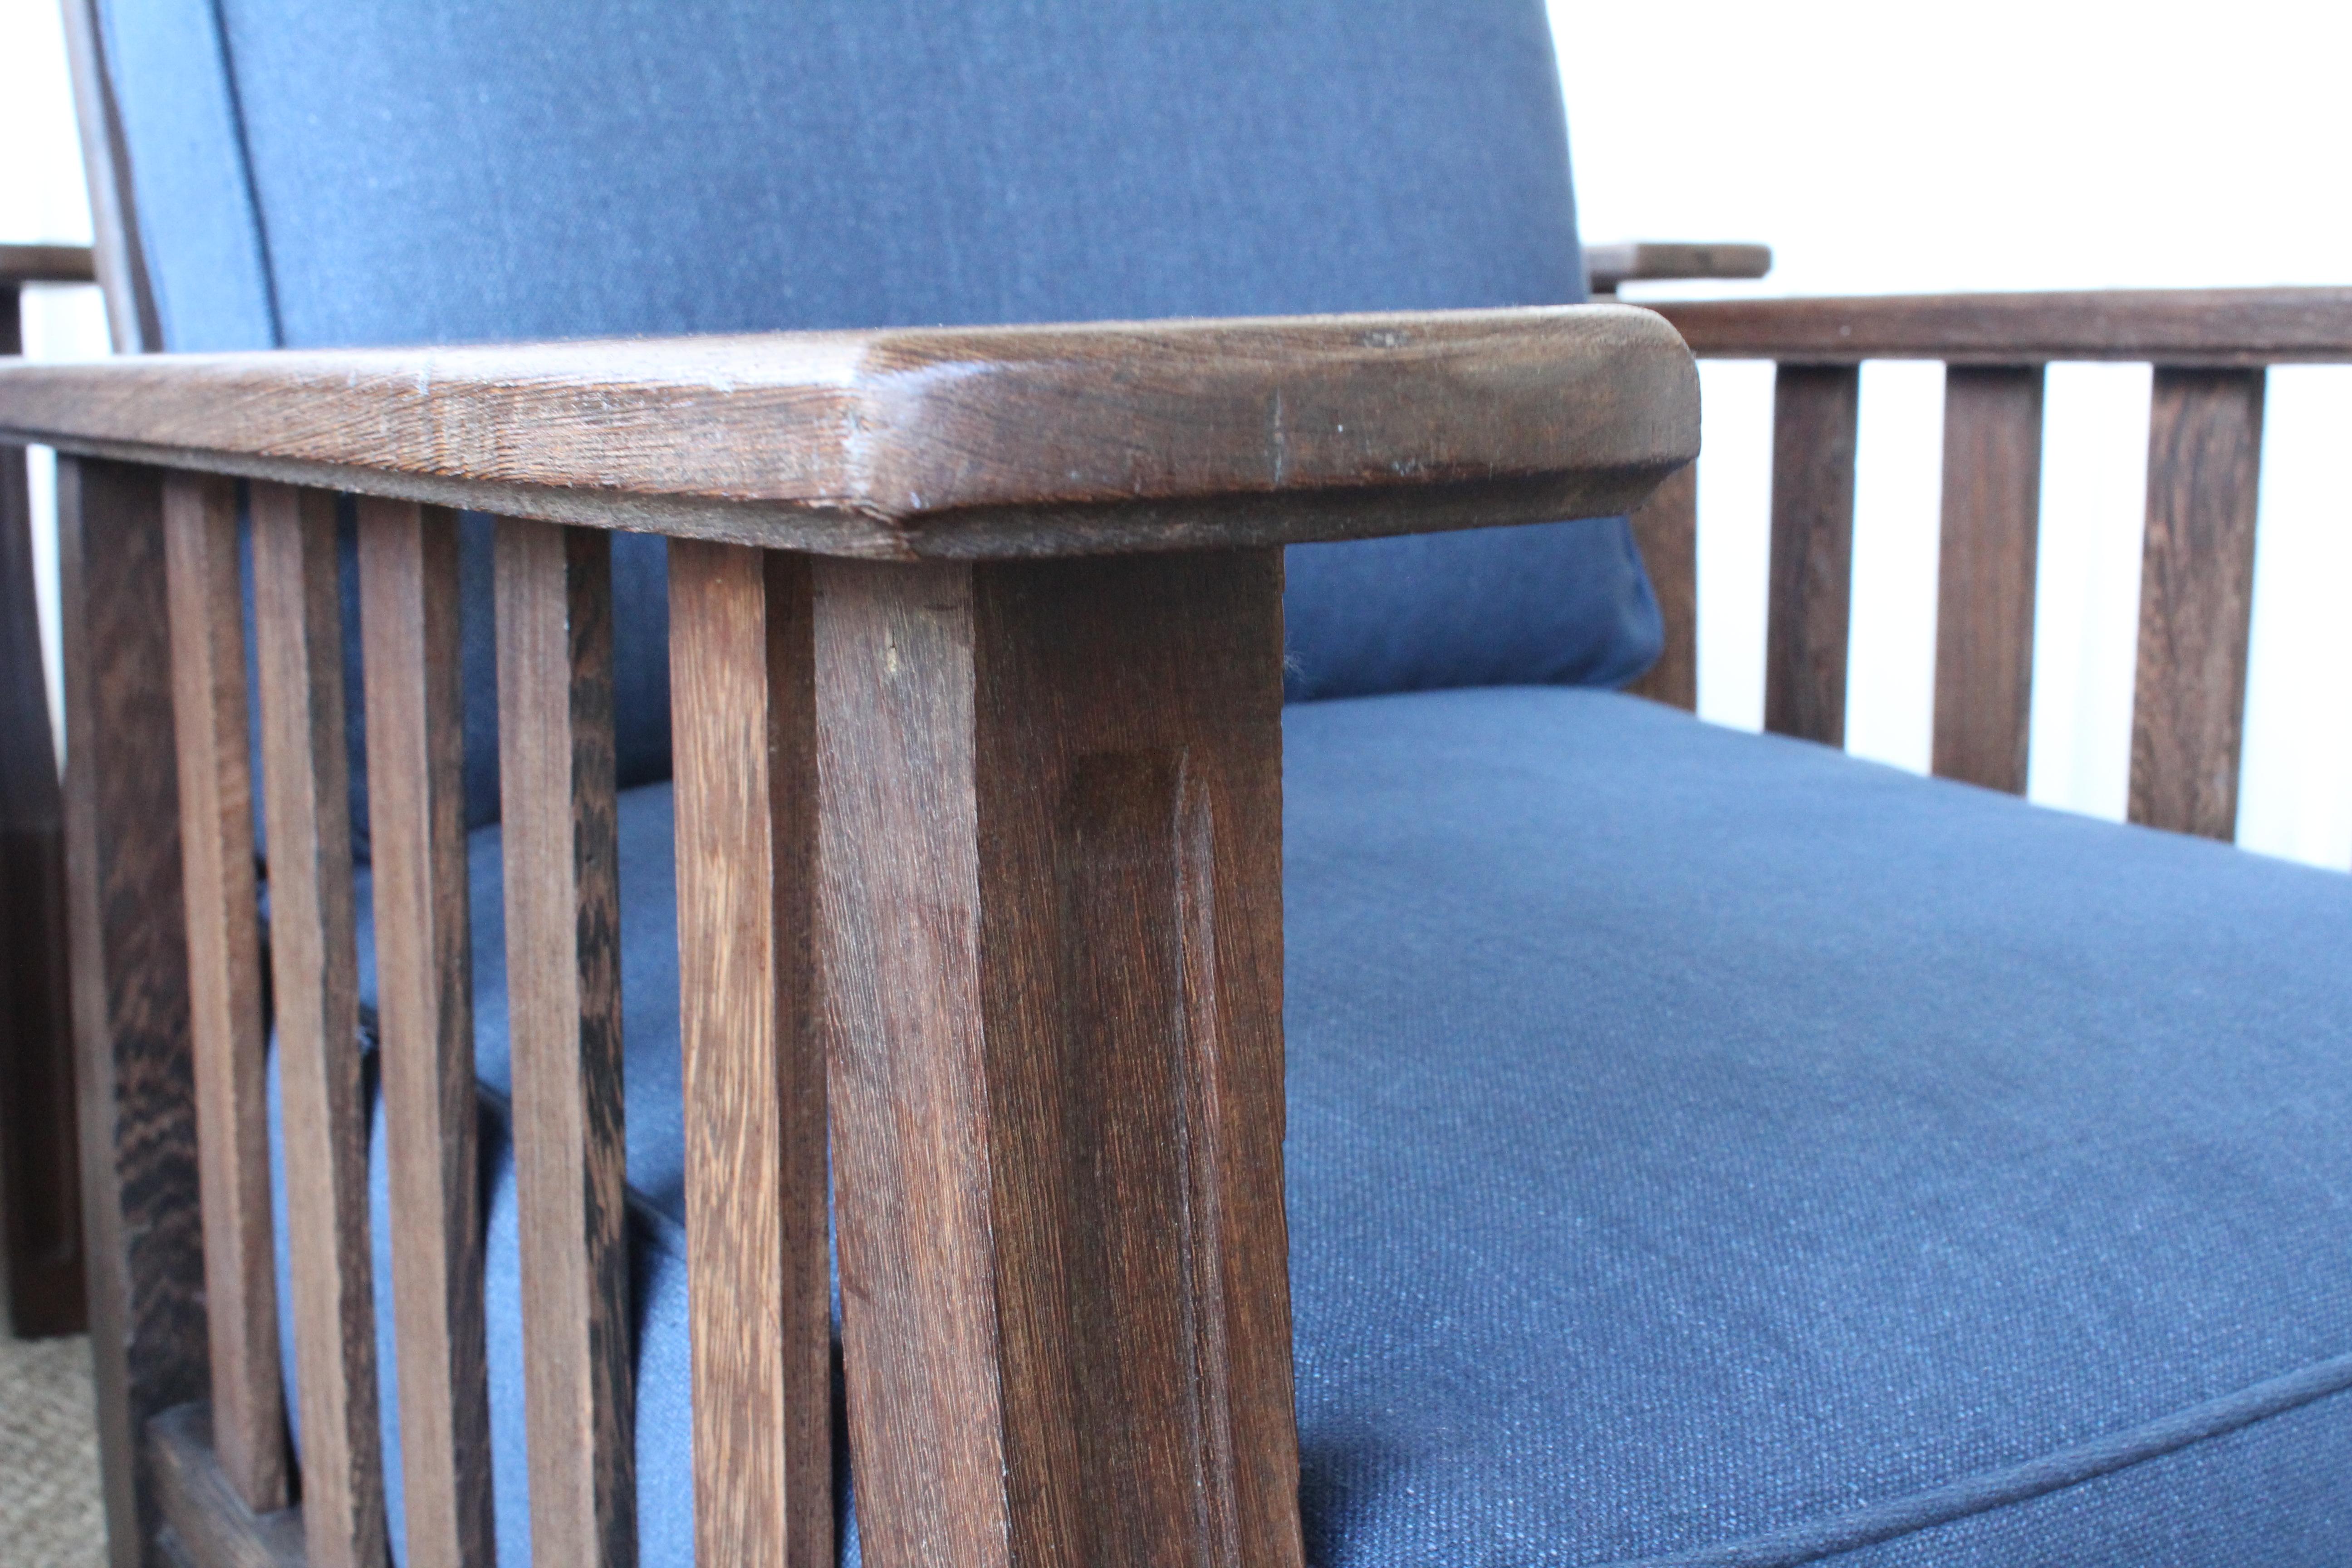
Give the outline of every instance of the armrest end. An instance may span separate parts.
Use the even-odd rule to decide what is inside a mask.
[[[1761,279],[1770,271],[1773,253],[1768,245],[1727,242],[1633,242],[1586,246],[1584,252],[1590,291],[1596,300],[1614,295],[1622,282],[1705,279],[1717,280]]]

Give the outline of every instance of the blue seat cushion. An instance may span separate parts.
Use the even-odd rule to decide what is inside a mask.
[[[1311,1563],[1339,1565],[1658,1563],[2339,1563],[2351,1559],[2352,1198],[2352,879],[1910,776],[1805,744],[1730,732],[1613,692],[1519,687],[1294,706],[1286,714],[1289,1198],[1304,1512]],[[691,1548],[676,990],[667,786],[631,793],[622,806],[630,1176],[635,1197],[641,1531],[647,1564],[685,1563]],[[514,1208],[499,1109],[507,1084],[495,833],[475,838],[478,1020],[488,1129],[493,1405],[501,1560],[525,1561]],[[378,1137],[378,1310],[390,1310]]]

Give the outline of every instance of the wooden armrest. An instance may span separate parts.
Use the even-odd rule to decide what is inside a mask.
[[[1392,315],[772,335],[524,345],[148,357],[0,368],[0,433],[80,453],[541,518],[839,554],[892,558],[1022,556],[1247,545],[1605,514],[1635,505],[1699,445],[1696,367],[1674,330],[1647,310],[1604,306]]]
[[[1769,246],[1743,243],[1652,242],[1591,245],[1583,248],[1590,290],[1596,299],[1614,294],[1622,283],[1637,281],[1759,279],[1769,273],[1773,255]]]
[[[2273,288],[2245,289],[2046,292],[1661,302],[1657,307],[1701,356],[1771,359],[1789,363],[1848,363],[1874,358],[1927,358],[1962,364],[2015,364],[2087,360],[2154,362],[2179,367],[2250,367],[2279,363],[2352,361],[2352,288]]]
[[[95,281],[96,276],[92,250],[88,247],[55,245],[0,245],[0,289],[31,283],[72,283]]]

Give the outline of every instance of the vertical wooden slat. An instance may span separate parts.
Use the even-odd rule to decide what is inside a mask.
[[[212,1370],[212,1432],[220,1467],[246,1506],[258,1514],[286,1506],[289,1491],[271,1205],[259,913],[255,867],[247,682],[234,484],[219,477],[173,473],[163,485],[173,677]]]
[[[850,1420],[863,1550],[875,1568],[953,1563],[1294,1565],[1301,1562],[1282,1177],[1279,554],[1250,551],[1147,560],[909,565],[819,561],[815,567],[823,949]]]
[[[1695,712],[1697,694],[1696,466],[1694,462],[1669,477],[1644,506],[1632,514],[1631,524],[1661,611],[1664,639],[1660,657],[1650,669],[1625,689],[1633,693]]]
[[[59,556],[68,746],[65,799],[72,987],[92,1358],[110,1557],[115,1568],[154,1563],[155,1497],[140,1434],[148,1417],[205,1394],[208,1362],[194,1081],[189,1037],[187,949],[174,746],[161,474],[152,468],[61,457],[58,472]]]
[[[629,1294],[624,1207],[625,1170],[609,536],[601,531],[501,519],[496,546],[502,821],[514,1089],[514,1134],[526,1341],[530,1490],[534,1561],[572,1568],[629,1568],[635,1556]]]
[[[300,1422],[301,1498],[310,1568],[375,1568],[386,1560],[387,1538],[380,1455],[362,1068],[358,1032],[354,896],[334,496],[326,492],[257,482],[250,489],[256,636],[260,679],[267,847],[269,870],[271,987],[279,1057],[285,1173]]]
[[[2226,840],[2235,836],[2239,756],[2248,658],[2265,374],[2259,370],[2189,370],[2159,366],[2154,379],[2129,804],[2133,822]]]
[[[75,1121],[68,963],[66,948],[62,807],[37,606],[26,456],[23,447],[0,444],[0,1211],[9,1318],[16,1334],[27,1337],[80,1332],[87,1325]],[[0,284],[0,356],[22,353],[18,288]]]
[[[2044,371],[2035,366],[1950,368],[1947,372],[1933,758],[1934,773],[2022,795],[2026,788],[2030,729]]]
[[[816,809],[810,571],[806,557],[680,539],[668,547],[688,1246],[694,1374],[696,1562],[704,1568],[831,1565],[833,1557],[824,1068],[816,1026],[813,938]]]
[[[407,502],[362,499],[358,518],[380,1045],[394,1227],[393,1261],[408,1568],[488,1568],[495,1558],[485,1336],[465,803],[457,530],[454,513]]]
[[[1843,744],[1859,384],[1859,366],[1782,364],[1777,368],[1765,699],[1765,729],[1835,746]]]

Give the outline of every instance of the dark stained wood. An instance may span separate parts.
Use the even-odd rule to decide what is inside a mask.
[[[1856,367],[1781,364],[1777,373],[1764,722],[1767,731],[1839,746],[1843,744],[1859,382]]]
[[[0,430],[64,447],[527,516],[866,556],[1024,556],[1254,544],[1623,512],[1697,450],[1696,372],[1680,341],[1656,316],[1616,305],[1425,314],[721,337],[596,343],[186,356],[0,368]]]
[[[2352,288],[2271,288],[2198,290],[2114,290],[1657,302],[1655,306],[1701,357],[1762,358],[1814,363],[1854,363],[1872,358],[1928,358],[1952,363],[2010,365],[2061,360],[2152,361],[2183,366],[2257,366],[2274,363],[2352,361]]]
[[[1697,696],[1696,468],[1694,463],[1666,480],[1645,505],[1631,515],[1631,526],[1659,605],[1665,637],[1659,658],[1648,671],[1627,687],[1628,691],[1695,712]]]
[[[0,244],[0,288],[29,283],[92,283],[98,279],[92,251],[89,247],[44,244]]]
[[[635,1559],[630,1287],[625,1241],[624,1111],[609,535],[510,519],[499,521],[495,552],[506,931],[512,1042],[514,1136],[525,1336],[530,1511],[534,1560],[587,1568],[629,1568]]]
[[[1623,282],[1704,279],[1753,279],[1768,275],[1773,261],[1769,246],[1730,242],[1650,242],[1586,245],[1583,250],[1589,287],[1596,299],[1614,294]]]
[[[824,1060],[817,1029],[814,942],[816,807],[814,650],[807,557],[679,540],[671,543],[669,578],[688,1248],[694,1368],[696,1563],[705,1568],[764,1565],[831,1568],[834,1542]]]
[[[367,1175],[367,1130],[358,1027],[354,897],[334,497],[322,492],[256,483],[250,497],[256,634],[260,678],[273,1009],[278,1045],[295,1345],[300,1407],[301,1492],[308,1558],[314,1568],[379,1568],[388,1553],[380,1448]]]
[[[1935,773],[2021,795],[2026,790],[2031,710],[2044,373],[2041,366],[1951,368],[1947,376],[1932,767]]]
[[[98,18],[96,0],[62,0],[61,6],[94,232],[94,268],[105,294],[113,346],[117,353],[128,353],[154,349],[161,342],[159,319],[139,237],[133,182],[105,58],[105,32]]]
[[[62,805],[37,616],[26,455],[22,447],[0,446],[0,1244],[5,1244],[9,1322],[19,1337],[77,1333],[87,1327],[75,1121],[68,966],[66,948]],[[0,282],[0,356],[19,353],[22,348],[16,287]]]
[[[58,468],[60,593],[68,748],[65,795],[70,946],[91,1343],[110,1560],[118,1568],[153,1562],[154,1492],[139,1436],[148,1416],[206,1394],[208,1355],[173,710],[161,475],[150,469],[66,458]]]
[[[166,1411],[147,1423],[145,1443],[164,1526],[192,1568],[307,1568],[299,1510],[284,1508],[257,1511],[247,1505],[217,1458],[213,1411],[199,1402]]]
[[[220,477],[173,473],[163,486],[178,764],[212,1372],[213,1440],[221,1468],[247,1509],[265,1513],[286,1506],[289,1494],[274,1254],[266,1070],[267,1041],[253,824],[246,662],[234,483]]]
[[[2128,816],[2135,822],[2228,841],[2236,826],[2239,760],[2252,610],[2256,510],[2265,382],[2263,373],[2158,368],[2154,384]]]
[[[1297,1564],[1300,1560],[1282,1169],[1279,556],[1238,551],[1168,559],[892,567],[820,561],[816,569],[822,919],[850,1420],[864,1551],[872,1564]]]
[[[393,1215],[393,1265],[408,1568],[488,1568],[495,1556],[485,1324],[464,781],[457,529],[455,515],[407,502],[362,500],[358,520],[380,1054]]]

